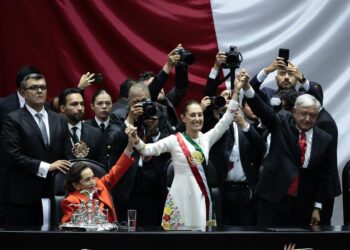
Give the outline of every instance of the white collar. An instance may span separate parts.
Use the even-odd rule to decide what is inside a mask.
[[[82,122],[81,121],[79,122],[75,125],[70,125],[72,124],[68,123],[68,127],[70,131],[73,127],[77,127],[80,131],[82,128]]]
[[[40,113],[42,114],[43,118],[46,118],[47,117],[47,113],[45,109],[44,110],[44,106],[39,112],[35,110],[27,104],[25,104],[25,105],[27,109],[34,118],[35,116],[35,114]]]

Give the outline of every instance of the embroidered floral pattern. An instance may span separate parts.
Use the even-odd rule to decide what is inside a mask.
[[[166,230],[171,230],[169,229],[175,230],[179,228],[180,227],[184,226],[184,223],[182,222],[180,213],[178,208],[175,204],[175,202],[171,194],[169,193],[166,201],[163,213],[162,222],[162,227]]]

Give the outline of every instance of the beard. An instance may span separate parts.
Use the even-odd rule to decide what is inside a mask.
[[[76,114],[72,114],[67,116],[70,121],[74,123],[78,123],[78,122],[82,121],[84,114],[85,113],[74,113]]]

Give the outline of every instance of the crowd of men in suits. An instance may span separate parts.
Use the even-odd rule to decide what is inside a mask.
[[[337,164],[337,127],[333,119],[323,106],[323,92],[320,84],[307,80],[298,67],[291,62],[286,63],[279,56],[242,86],[241,110],[235,114],[234,121],[221,139],[211,148],[209,160],[215,167],[223,205],[222,210],[215,212],[222,214],[222,225],[239,225],[280,226],[317,224],[330,226],[335,196],[341,195]],[[39,70],[31,66],[25,66],[18,72],[16,80],[17,92],[0,99],[0,158],[0,223],[8,225],[41,225],[43,221],[41,198],[49,197],[49,186],[51,174],[55,171],[67,172],[71,166],[69,160],[77,158],[86,158],[102,163],[107,170],[117,161],[127,144],[126,126],[136,121],[139,137],[149,143],[157,141],[169,135],[184,130],[176,109],[188,90],[188,65],[182,61],[176,48],[169,53],[167,62],[157,75],[147,71],[137,80],[127,79],[120,85],[120,98],[113,103],[111,94],[102,88],[92,95],[91,106],[95,114],[91,120],[83,121],[86,102],[82,88],[67,88],[55,100],[59,104],[49,105],[46,100],[47,82]],[[155,157],[142,157],[136,150],[132,153],[136,162],[125,174],[112,192],[119,220],[126,221],[127,209],[136,209],[138,213],[138,225],[159,226],[167,193],[167,172],[170,156],[166,154]],[[232,93],[228,90],[216,93],[221,82],[220,71],[226,60],[226,53],[219,52],[208,78],[201,104],[205,116],[203,132],[210,130],[222,116],[225,106],[213,106],[213,97],[219,95],[228,100]],[[275,72],[277,89],[261,87],[268,74]],[[143,117],[143,106],[145,102],[155,103],[156,113],[150,117]],[[170,91],[165,94],[163,88],[173,67],[175,70],[175,81]],[[93,80],[93,74],[82,74],[81,85],[88,86]],[[137,82],[147,85],[150,92],[137,88]]]

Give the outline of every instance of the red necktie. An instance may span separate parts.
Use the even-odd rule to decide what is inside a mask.
[[[301,154],[300,163],[301,161],[301,167],[303,167],[305,157],[306,147],[307,147],[306,136],[305,132],[302,132],[300,135],[299,141],[299,145]]]
[[[228,164],[227,168],[228,166],[228,173],[232,168],[233,170],[234,164],[234,163],[230,161],[229,160]]]
[[[305,157],[306,147],[307,147],[306,136],[305,132],[301,132],[299,139],[299,142],[298,142],[301,154],[300,155],[300,166],[303,167],[303,165]],[[289,187],[288,190],[288,195],[295,196],[297,195],[298,191],[298,185],[299,175],[297,174],[292,183]]]

